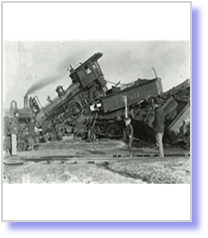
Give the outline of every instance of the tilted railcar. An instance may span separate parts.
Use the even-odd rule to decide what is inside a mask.
[[[102,98],[101,103],[100,118],[99,115],[95,124],[95,133],[102,135],[108,135],[111,137],[118,138],[122,136],[123,134],[124,121],[123,120],[125,116],[124,109],[125,106],[124,101],[124,95],[127,99],[128,115],[131,115],[134,119],[140,111],[140,104],[144,101],[148,99],[153,97],[162,96],[163,92],[162,84],[160,78],[155,78],[150,80],[144,79],[139,79],[129,86],[128,86],[122,90],[118,87],[115,88],[106,92],[108,94]]]

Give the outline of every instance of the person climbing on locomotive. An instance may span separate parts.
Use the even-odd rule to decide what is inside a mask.
[[[134,130],[132,125],[131,122],[131,118],[127,118],[126,120],[125,118],[125,124],[126,128],[125,129],[127,142],[128,144],[128,149],[130,153],[130,157],[132,157],[132,147]]]
[[[35,134],[34,139],[35,143],[38,143],[40,134],[38,126],[38,123],[35,119],[34,124],[34,130]]]
[[[49,97],[48,95],[47,100],[50,104],[51,102],[52,104],[52,100],[50,96]]]
[[[33,119],[31,118],[28,126],[29,138],[28,137],[29,143],[29,148],[27,148],[32,150],[32,151],[34,150],[35,138],[35,124]]]
[[[33,106],[33,100],[31,96],[29,99],[29,106],[32,110]]]
[[[154,118],[153,126],[155,134],[156,144],[159,149],[159,157],[164,157],[163,141],[164,127],[164,122],[165,118],[163,109],[160,106],[160,100],[156,98],[154,99],[155,109],[155,120]]]

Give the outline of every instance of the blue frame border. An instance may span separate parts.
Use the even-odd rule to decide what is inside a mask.
[[[202,235],[206,229],[206,9],[204,5],[198,2],[194,2],[192,5],[192,85],[192,119],[193,123],[192,134],[192,142],[193,146],[192,151],[193,158],[192,165],[192,222],[95,222],[14,222],[2,222],[1,225],[3,232],[7,235],[23,236],[28,235],[39,235],[56,236],[89,235],[141,235],[187,235]]]

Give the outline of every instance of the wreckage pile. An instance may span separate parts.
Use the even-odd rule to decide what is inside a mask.
[[[190,83],[188,79],[186,81],[171,89],[158,95],[149,96],[145,96],[144,100],[138,100],[138,102],[128,105],[128,113],[132,118],[132,122],[134,129],[134,135],[135,137],[134,144],[139,147],[143,146],[147,147],[154,146],[155,140],[153,128],[152,124],[154,120],[154,98],[158,98],[165,113],[165,122],[164,145],[167,146],[173,146],[182,147],[186,149],[190,149]],[[75,121],[74,126],[71,126],[66,123],[65,124],[59,123],[54,123],[54,127],[51,131],[49,130],[45,135],[41,130],[41,134],[37,135],[39,137],[39,141],[43,142],[48,140],[62,140],[67,137],[73,137],[77,140],[87,139],[92,141],[98,139],[104,138],[117,139],[121,139],[123,136],[123,131],[124,125],[123,121],[124,115],[124,103],[121,98],[118,104],[122,106],[116,111],[111,113],[107,112],[104,114],[102,112],[92,112],[88,116],[82,115]],[[143,81],[139,80],[140,83],[136,85],[130,86],[130,96],[133,89],[142,85],[148,84],[148,80]],[[20,133],[19,138],[22,146],[23,139],[26,144],[27,143],[26,138],[24,133]],[[107,101],[106,108],[112,108],[117,106],[117,104],[112,105],[110,99],[108,103],[108,96]],[[122,90],[113,94],[117,98],[120,92],[124,92]],[[49,134],[53,134],[53,138],[45,137]],[[20,150],[27,148],[25,144]],[[99,101],[106,101],[105,97]],[[57,116],[56,121],[60,118]],[[89,139],[89,132],[91,132]],[[139,88],[137,88],[138,92]]]
[[[186,81],[179,85],[164,93],[164,98],[169,99],[172,97],[177,104],[174,109],[168,114],[166,118],[167,120],[166,129],[167,127],[167,133],[166,133],[172,145],[177,144],[182,146],[186,148],[190,148],[190,82],[191,81],[187,80]]]
[[[173,145],[182,147],[188,149],[190,148],[190,82],[188,78],[187,80],[182,83],[158,96],[157,97],[160,101],[163,109],[165,113],[165,125],[164,142],[168,145],[174,146]],[[135,108],[134,108],[132,113],[135,121],[134,124],[140,123],[140,126],[138,126],[138,132],[136,136],[143,140],[143,141],[151,143],[154,139],[153,133],[151,129],[154,118],[154,107],[152,97],[149,97],[140,104]]]

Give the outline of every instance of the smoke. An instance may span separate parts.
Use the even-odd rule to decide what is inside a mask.
[[[79,55],[72,56],[68,56],[66,57],[58,64],[57,69],[59,71],[63,71],[69,68],[71,64],[72,67],[74,67],[80,63],[80,60],[83,60],[82,63],[85,62],[83,61],[87,59],[86,57],[86,59],[81,55],[77,54]]]
[[[27,90],[26,95],[27,97],[27,95],[37,91],[55,82],[62,78],[66,73],[68,68],[70,67],[70,64],[72,64],[72,66],[76,66],[73,64],[79,64],[79,60],[82,58],[79,54],[75,56],[68,56],[63,59],[57,66],[57,72],[55,75],[48,77],[43,78],[34,84]],[[69,76],[69,71],[68,74]]]
[[[43,78],[34,84],[27,90],[26,95],[27,97],[27,95],[35,92],[55,82],[61,78],[65,75],[66,71],[65,72],[61,71],[63,72],[56,73],[55,75],[48,77]]]

